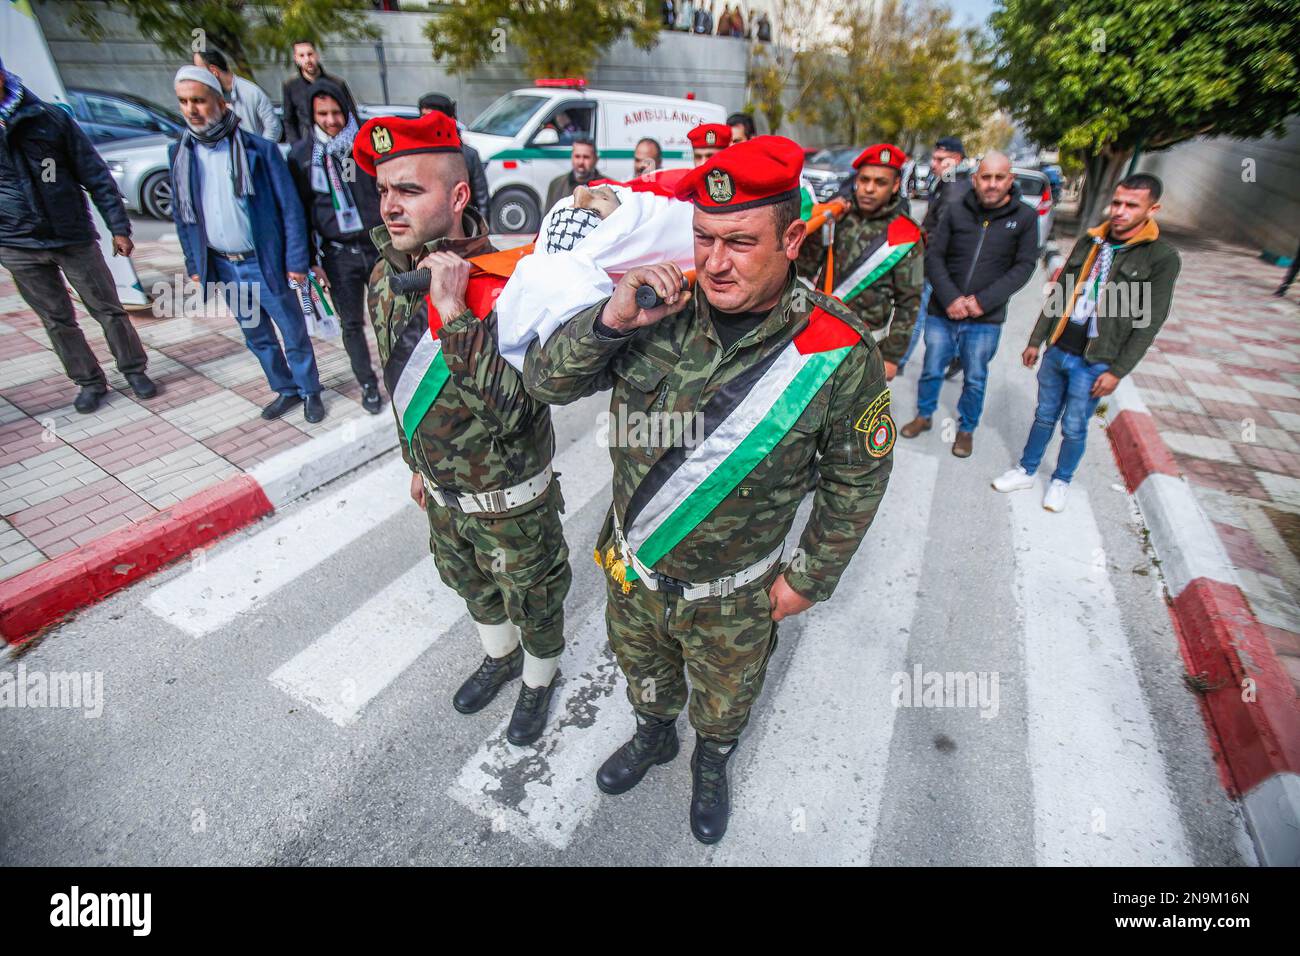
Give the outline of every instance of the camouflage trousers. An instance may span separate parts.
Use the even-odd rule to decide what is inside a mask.
[[[760,694],[771,655],[777,644],[776,624],[771,618],[771,603],[767,593],[779,570],[775,568],[763,578],[727,596],[690,601],[661,591],[652,591],[639,581],[625,594],[621,584],[608,575],[606,621],[609,640],[628,683],[628,700],[636,710],[662,718],[676,717],[688,704],[687,674],[690,680],[689,722],[702,737],[720,741],[734,741],[748,723],[750,711]]]
[[[558,656],[563,650],[564,603],[572,578],[560,515],[564,506],[559,484],[554,480],[541,506],[513,516],[495,518],[479,515],[467,515],[453,508],[438,505],[429,495],[425,499],[430,528],[430,547],[441,579],[465,600],[472,619],[483,624],[499,624],[509,620],[520,628],[523,648],[538,659]]]

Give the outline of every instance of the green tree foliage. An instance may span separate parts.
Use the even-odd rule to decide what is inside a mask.
[[[1083,218],[1092,222],[1099,202],[1109,193],[1135,149],[1158,150],[1201,135],[1252,137],[1282,133],[1284,119],[1296,110],[1300,95],[1300,23],[1294,0],[1070,0],[1003,0],[990,19],[995,51],[993,73],[999,84],[999,97],[1034,140],[1080,155],[1086,170]]]
[[[533,78],[579,76],[588,74],[608,47],[627,33],[639,48],[647,50],[654,46],[658,32],[658,21],[647,17],[643,0],[468,0],[442,7],[426,25],[425,34],[431,40],[434,55],[454,74],[464,74],[512,50],[520,51],[526,72]]]
[[[98,13],[105,8],[129,13],[141,34],[167,52],[188,60],[197,49],[216,49],[223,53],[240,73],[249,73],[252,59],[291,61],[291,46],[294,40],[310,39],[320,47],[326,37],[361,39],[379,35],[361,11],[373,9],[368,0],[190,0],[107,0],[95,3],[78,0],[70,19],[92,39],[101,40],[105,35]]]
[[[926,0],[906,4],[900,0],[852,0],[836,7],[828,36],[798,53],[799,80],[802,92],[793,111],[797,118],[821,126],[837,140],[856,145],[879,140],[895,142],[909,151],[944,134],[963,135],[978,130],[993,111],[994,103],[980,60],[977,34],[954,27],[950,9]]]

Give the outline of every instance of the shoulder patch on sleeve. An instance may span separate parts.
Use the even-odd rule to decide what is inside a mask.
[[[892,449],[896,436],[896,427],[889,412],[890,402],[890,391],[886,388],[872,400],[856,422],[853,428],[866,434],[866,448],[869,455],[876,458],[885,457]]]

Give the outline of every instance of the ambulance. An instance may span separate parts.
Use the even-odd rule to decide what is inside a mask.
[[[491,228],[493,233],[535,233],[540,225],[545,199],[552,180],[571,171],[571,143],[577,135],[592,137],[598,149],[597,169],[608,178],[625,181],[633,176],[634,145],[645,136],[657,140],[663,151],[663,168],[690,167],[691,153],[687,132],[701,123],[725,123],[727,112],[721,105],[696,100],[588,89],[583,79],[542,80],[531,88],[515,90],[500,97],[468,126],[461,138],[478,151],[483,161],[491,195]]]

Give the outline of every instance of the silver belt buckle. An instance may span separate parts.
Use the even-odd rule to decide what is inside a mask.
[[[473,499],[480,509],[487,512],[499,512],[507,510],[505,491],[497,490],[485,493],[473,495]]]
[[[708,588],[710,597],[725,597],[731,595],[735,589],[735,576],[731,575],[726,577],[709,582]]]

